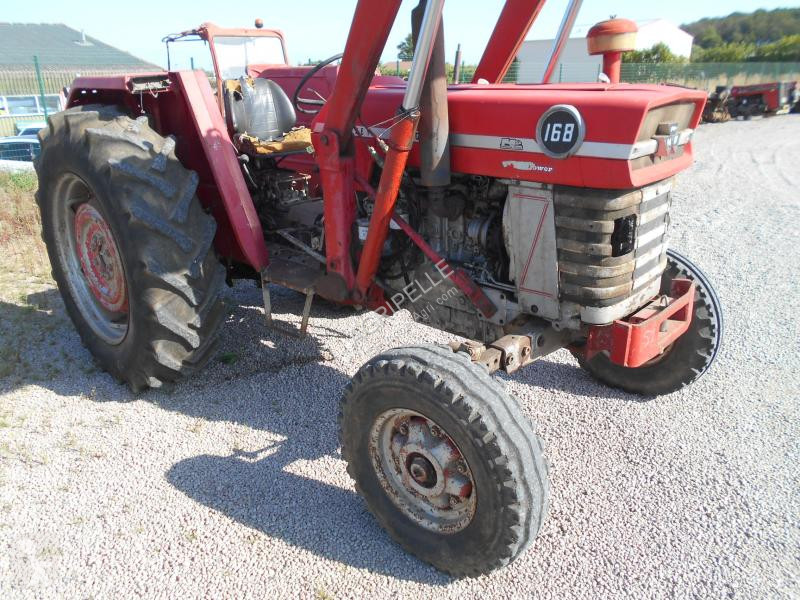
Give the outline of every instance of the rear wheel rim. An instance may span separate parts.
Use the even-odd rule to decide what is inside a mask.
[[[446,534],[456,533],[467,527],[474,517],[477,500],[476,488],[471,470],[461,451],[449,435],[433,420],[417,412],[404,409],[391,409],[378,416],[371,429],[369,439],[369,452],[379,483],[387,495],[405,516],[424,528],[437,533]]]
[[[95,194],[85,181],[73,173],[67,173],[60,178],[55,187],[55,235],[59,261],[66,278],[71,296],[83,319],[97,336],[112,345],[120,344],[127,334],[129,326],[129,313],[128,292],[124,268],[117,243],[109,225],[99,209]]]

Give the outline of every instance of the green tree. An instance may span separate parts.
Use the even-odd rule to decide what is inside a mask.
[[[623,63],[683,63],[688,62],[686,58],[673,54],[669,48],[664,42],[653,45],[650,49],[628,51],[623,54]]]
[[[692,57],[692,62],[743,62],[748,60],[755,53],[755,45],[741,42],[724,44],[709,48],[702,48],[698,46],[693,46]]]
[[[800,8],[783,8],[769,11],[761,9],[750,13],[733,13],[725,17],[705,18],[693,23],[682,25],[683,29],[696,37],[695,42],[699,45],[707,48],[720,45],[734,43],[764,44],[777,41],[786,36],[800,34]],[[707,44],[706,41],[713,41],[706,32],[709,28],[715,30],[721,39],[721,43]]]
[[[719,46],[725,43],[716,28],[712,27],[708,27],[699,34],[695,36],[694,44],[702,48],[709,48]]]
[[[397,46],[398,52],[397,56],[399,60],[412,60],[414,52],[414,44],[411,32],[409,33],[403,41]]]
[[[779,62],[800,61],[800,34],[786,36],[775,42],[757,47],[753,55],[752,60],[756,61],[771,62]]]

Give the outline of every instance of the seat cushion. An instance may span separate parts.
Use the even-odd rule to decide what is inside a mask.
[[[259,78],[253,79],[242,77],[237,81],[230,80],[226,82],[226,105],[229,119],[235,133],[248,135],[266,141],[279,140],[296,125],[296,113],[290,99],[281,87],[272,80]]]
[[[313,148],[311,138],[311,129],[304,127],[299,127],[289,132],[280,140],[268,141],[251,136],[245,135],[235,136],[240,150],[246,154],[263,156],[299,152],[304,151],[313,152]]]

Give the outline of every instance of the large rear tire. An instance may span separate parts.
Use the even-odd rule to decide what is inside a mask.
[[[687,278],[696,284],[693,319],[687,331],[659,356],[637,368],[631,368],[612,363],[606,353],[599,353],[588,359],[578,353],[574,353],[581,367],[598,380],[606,384],[626,391],[651,397],[674,392],[694,382],[708,370],[716,357],[722,342],[724,326],[721,304],[714,289],[702,271],[688,259],[674,250],[667,250],[668,264],[662,277],[661,294],[669,293],[671,281],[676,278]]]
[[[430,346],[393,349],[373,358],[358,371],[344,394],[339,421],[342,452],[349,473],[379,524],[407,551],[452,576],[478,576],[511,562],[535,539],[546,513],[549,492],[548,475],[541,441],[513,398],[483,368],[446,348]]]
[[[195,195],[199,177],[182,166],[175,154],[175,139],[157,134],[149,125],[146,117],[131,118],[113,106],[87,105],[50,116],[48,127],[40,132],[41,154],[36,165],[39,181],[37,196],[42,218],[43,235],[54,275],[68,312],[86,346],[103,368],[136,391],[178,379],[203,365],[210,356],[225,311],[220,296],[225,271],[215,256],[212,244],[216,229],[215,221],[204,211]]]

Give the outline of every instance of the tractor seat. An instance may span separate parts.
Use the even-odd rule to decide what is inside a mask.
[[[296,112],[288,96],[277,83],[269,79],[241,77],[237,80],[226,80],[225,85],[225,102],[228,124],[235,134],[234,140],[243,152],[250,154],[266,155],[313,151],[311,147],[311,131],[304,127],[296,128]]]

